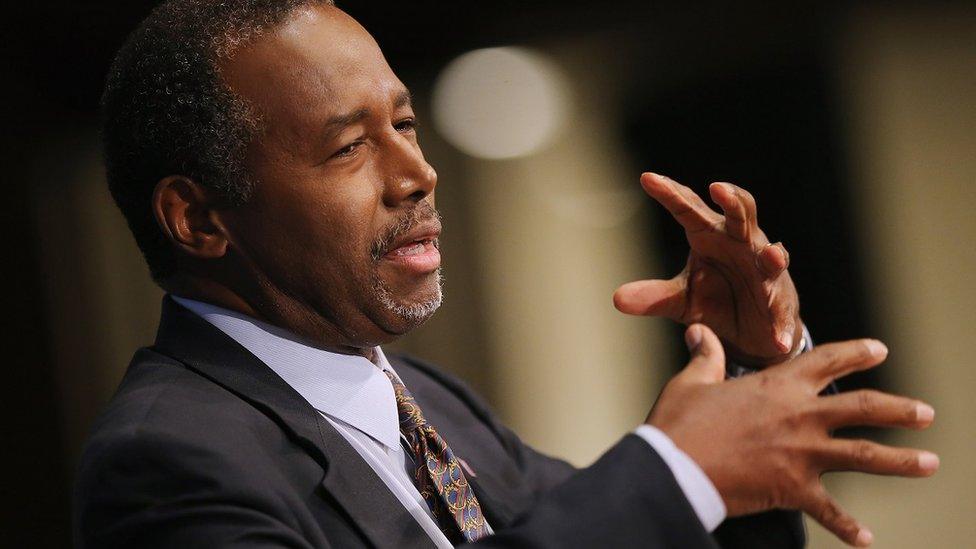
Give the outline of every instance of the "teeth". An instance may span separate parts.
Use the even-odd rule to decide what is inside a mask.
[[[414,243],[400,247],[395,251],[396,255],[404,256],[417,255],[424,252],[425,247],[422,242],[414,242]]]

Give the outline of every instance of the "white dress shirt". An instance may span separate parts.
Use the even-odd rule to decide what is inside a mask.
[[[194,300],[173,296],[174,300],[201,317],[232,338],[269,367],[328,420],[372,468],[394,495],[440,548],[453,547],[436,524],[412,480],[413,461],[402,445],[396,401],[392,385],[383,371],[395,372],[379,347],[375,348],[374,363],[361,356],[339,354],[319,349],[288,331],[230,310]],[[666,434],[649,425],[642,425],[633,432],[649,443],[667,464],[704,527],[711,532],[724,520],[727,510],[715,487],[696,463],[675,445]]]

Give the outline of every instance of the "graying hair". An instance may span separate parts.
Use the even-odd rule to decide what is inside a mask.
[[[102,99],[104,155],[109,188],[149,266],[153,278],[159,282],[176,272],[175,252],[157,226],[150,204],[155,185],[166,176],[183,175],[203,185],[229,206],[244,204],[253,193],[255,183],[244,165],[247,146],[260,130],[260,121],[251,107],[222,81],[218,67],[221,60],[233,55],[236,50],[284,22],[297,8],[333,4],[333,0],[171,0],[158,6],[130,35],[110,66]]]

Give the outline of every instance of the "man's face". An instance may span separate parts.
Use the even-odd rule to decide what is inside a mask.
[[[334,7],[302,9],[277,30],[238,50],[220,69],[228,85],[254,107],[264,129],[248,149],[247,164],[257,183],[254,195],[246,205],[221,212],[231,237],[231,251],[244,264],[244,279],[256,284],[242,293],[254,308],[270,319],[297,318],[310,327],[326,323],[336,328],[339,347],[362,347],[384,343],[420,324],[438,307],[441,297],[437,238],[441,227],[434,206],[435,172],[424,159],[416,138],[414,115],[407,90],[391,70],[374,40],[356,21]]]

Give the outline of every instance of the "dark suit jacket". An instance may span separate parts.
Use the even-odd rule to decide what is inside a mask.
[[[174,547],[182,549],[197,547],[433,547],[430,539],[347,441],[295,391],[247,350],[198,316],[166,297],[156,344],[137,351],[116,395],[97,422],[82,457],[77,478],[74,511],[75,538],[77,547]],[[430,421],[478,476],[470,480],[496,535],[474,545],[481,547],[716,547],[716,540],[704,530],[666,465],[647,443],[634,435],[626,436],[590,467],[581,470],[532,450],[499,422],[486,405],[459,381],[416,359],[392,356],[391,361]],[[795,547],[803,545],[803,529],[796,514],[774,513],[728,522],[716,537],[728,547]]]

